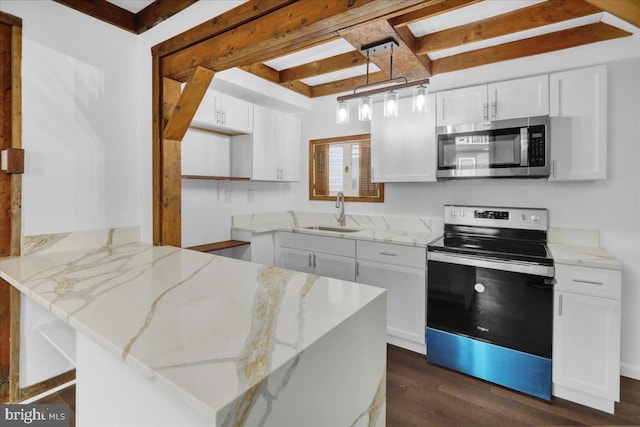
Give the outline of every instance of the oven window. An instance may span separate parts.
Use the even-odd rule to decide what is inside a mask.
[[[428,261],[427,304],[427,325],[431,328],[437,329],[478,339],[505,347],[545,357],[551,357],[552,335],[553,285],[547,284],[544,277],[435,261]]]

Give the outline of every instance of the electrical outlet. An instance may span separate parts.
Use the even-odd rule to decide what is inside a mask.
[[[255,191],[253,189],[249,189],[248,191],[247,189],[247,202],[249,203],[253,203],[254,201],[254,195]]]
[[[225,189],[225,203],[230,203],[231,201],[232,193],[231,189]]]

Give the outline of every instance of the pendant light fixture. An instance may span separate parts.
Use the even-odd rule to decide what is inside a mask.
[[[351,99],[359,98],[358,107],[358,119],[362,121],[370,121],[372,117],[373,103],[372,95],[385,92],[384,100],[383,111],[385,117],[398,117],[399,113],[399,95],[396,90],[418,85],[414,90],[413,105],[413,111],[426,111],[427,93],[427,89],[425,85],[429,83],[429,79],[423,79],[409,83],[407,77],[393,77],[393,48],[399,44],[393,39],[385,39],[387,40],[370,45],[361,48],[361,52],[365,53],[367,58],[366,77],[366,84],[357,87],[353,90],[353,94],[338,97],[337,115],[336,119],[338,124],[349,123],[349,106],[347,101]],[[389,50],[389,79],[384,80],[373,83],[369,83],[369,75],[370,55],[383,52]],[[399,81],[403,81],[404,83],[394,85],[390,90],[388,86],[370,90],[363,92],[355,93],[360,89]]]

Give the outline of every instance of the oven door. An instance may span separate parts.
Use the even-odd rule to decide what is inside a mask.
[[[541,273],[548,270],[538,270],[532,265],[480,260],[442,253],[431,253],[428,263],[427,298],[427,327],[476,339],[496,345],[551,359],[552,341],[553,277],[531,273]]]

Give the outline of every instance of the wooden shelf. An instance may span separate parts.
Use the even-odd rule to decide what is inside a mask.
[[[241,246],[250,245],[250,242],[245,241],[233,240],[228,240],[206,244],[189,247],[183,248],[186,249],[203,252],[208,252],[226,249],[237,247]]]
[[[251,179],[248,177],[240,177],[218,176],[195,175],[181,175],[182,179],[189,179],[212,180],[218,180],[241,181],[248,181]]]

